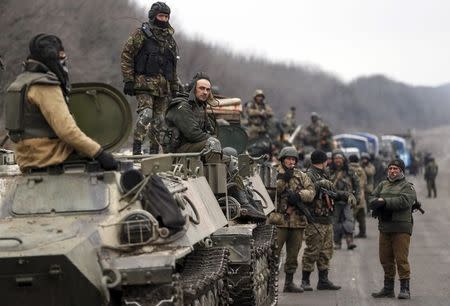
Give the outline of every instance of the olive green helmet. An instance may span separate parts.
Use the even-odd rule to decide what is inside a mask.
[[[285,158],[288,157],[292,157],[298,160],[298,153],[295,147],[289,146],[288,147],[284,147],[280,152],[279,156],[279,160],[281,161]]]

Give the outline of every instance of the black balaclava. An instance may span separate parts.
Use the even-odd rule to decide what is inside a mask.
[[[148,16],[151,23],[156,26],[160,28],[168,28],[169,26],[169,22],[166,22],[160,21],[156,18],[157,14],[162,13],[166,14],[170,16],[171,11],[169,6],[166,3],[162,2],[157,2],[153,3],[150,10],[149,11]]]
[[[55,74],[61,83],[61,87],[65,96],[69,95],[70,89],[70,84],[67,69],[65,65],[65,59],[61,60],[59,57],[59,52],[64,50],[61,40],[55,35],[44,34],[40,34],[31,39],[29,46],[30,54],[27,59],[32,59],[37,61],[45,65],[44,70],[46,68]],[[46,70],[41,72],[47,72]]]

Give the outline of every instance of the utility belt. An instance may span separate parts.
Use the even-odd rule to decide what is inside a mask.
[[[82,172],[87,173],[96,173],[105,171],[101,167],[99,162],[95,160],[79,160],[75,161],[67,161],[63,163],[55,165],[49,165],[51,166],[36,168],[38,167],[31,167],[24,170],[24,174],[33,175],[45,174],[52,175],[58,175],[66,173],[78,173]],[[133,161],[128,161],[118,160],[118,167],[117,171],[122,172],[126,171],[133,168]]]

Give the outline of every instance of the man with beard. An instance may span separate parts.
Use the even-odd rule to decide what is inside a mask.
[[[334,235],[335,249],[341,249],[341,242],[343,237],[345,237],[347,243],[347,247],[350,251],[356,247],[353,240],[354,221],[353,210],[356,208],[357,200],[360,196],[360,190],[358,178],[353,171],[350,170],[343,152],[339,150],[335,150],[332,155],[332,163],[330,166],[330,179],[333,183],[336,189],[341,196],[339,200],[337,200],[334,206]]]
[[[376,187],[371,196],[369,205],[374,217],[378,218],[378,228],[380,232],[379,241],[379,259],[384,271],[384,286],[379,292],[371,293],[374,298],[390,297],[394,297],[394,281],[396,273],[396,265],[399,276],[400,282],[400,292],[398,296],[399,299],[410,299],[410,268],[408,260],[409,249],[412,232],[413,223],[412,214],[412,207],[416,200],[416,193],[413,185],[406,180],[404,173],[405,169],[405,164],[401,159],[396,159],[389,162],[387,179],[383,181]]]
[[[333,211],[333,205],[332,200],[328,195],[323,192],[325,190],[335,192],[336,190],[326,174],[325,170],[327,166],[327,156],[325,152],[316,149],[311,155],[311,166],[306,173],[315,186],[316,194],[313,201],[308,207],[314,219],[314,224],[307,224],[305,231],[305,236],[306,248],[303,255],[302,264],[302,288],[306,291],[311,291],[313,290],[310,284],[310,276],[314,269],[314,265],[317,265],[319,276],[319,280],[317,286],[317,290],[338,290],[342,287],[333,284],[328,278],[328,272],[333,252],[333,227],[332,223]]]
[[[171,10],[164,2],[157,2],[152,4],[151,8],[148,14],[149,21],[142,24],[128,39],[123,49],[121,59],[121,66],[124,84],[124,93],[131,96],[135,96],[138,103],[137,109],[138,117],[134,133],[133,150],[134,155],[142,155],[142,145],[147,135],[149,135],[150,145],[150,153],[159,153],[160,147],[160,133],[165,128],[164,115],[167,108],[169,96],[175,96],[179,89],[176,69],[177,63],[177,46],[173,36],[174,30],[169,23]]]
[[[276,222],[277,228],[278,256],[286,242],[286,260],[284,268],[286,276],[285,281],[284,292],[303,292],[303,289],[294,283],[293,278],[298,265],[297,257],[302,243],[304,230],[308,222],[305,217],[295,205],[304,202],[310,202],[314,199],[315,193],[314,186],[307,175],[295,167],[298,160],[298,153],[294,147],[284,147],[281,151],[279,157],[281,164],[278,166],[277,185],[278,206],[275,214],[279,216],[279,222]]]
[[[70,86],[66,65],[66,55],[61,40],[54,35],[40,34],[31,39],[29,46],[30,54],[25,63],[24,70],[8,88],[5,100],[5,126],[9,133],[10,139],[16,143],[16,160],[21,170],[25,172],[59,164],[70,158],[78,158],[80,154],[97,160],[105,170],[112,170],[117,168],[117,162],[108,152],[104,151],[99,144],[84,134],[78,127],[68,108],[67,104]]]

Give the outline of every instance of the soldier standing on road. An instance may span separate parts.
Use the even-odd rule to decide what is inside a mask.
[[[343,237],[345,237],[347,243],[347,247],[350,251],[356,247],[353,240],[354,222],[354,214],[353,212],[357,204],[357,200],[360,196],[360,190],[358,177],[349,168],[345,157],[342,151],[337,150],[332,153],[332,163],[330,166],[330,179],[333,183],[340,196],[340,199],[336,201],[334,208],[334,235],[335,249],[341,249],[341,242]]]
[[[144,22],[128,39],[122,51],[121,63],[124,85],[124,93],[131,96],[136,96],[138,117],[134,133],[133,150],[134,155],[142,154],[142,144],[148,134],[150,142],[150,153],[159,153],[160,133],[164,128],[164,117],[170,96],[174,96],[179,89],[177,74],[177,46],[173,37],[174,31],[169,22],[171,12],[169,6],[161,1],[152,4],[148,16],[150,22]]]
[[[277,184],[278,205],[277,212],[281,219],[277,226],[278,255],[280,255],[282,247],[286,242],[286,260],[284,270],[286,275],[284,292],[303,292],[303,289],[294,283],[293,278],[298,265],[297,257],[302,244],[303,237],[303,233],[307,223],[306,219],[295,206],[295,203],[302,202],[310,202],[314,199],[315,193],[314,186],[309,178],[306,174],[295,167],[298,160],[298,153],[294,147],[285,147],[281,150],[279,158],[281,163],[278,167]]]
[[[429,157],[429,160],[425,167],[424,178],[426,181],[428,194],[427,196],[429,199],[432,195],[432,191],[435,199],[437,197],[437,193],[435,180],[437,176],[438,172],[438,167],[435,161],[434,157]]]
[[[77,158],[84,157],[96,159],[105,170],[113,170],[117,168],[117,162],[110,153],[103,150],[100,145],[82,132],[77,125],[69,110],[67,102],[71,88],[66,63],[67,59],[62,42],[57,36],[45,34],[39,34],[32,39],[29,45],[30,53],[24,65],[24,70],[8,88],[5,97],[5,126],[12,141],[16,143],[15,151],[17,163],[23,172],[40,169],[60,164],[70,158]]]
[[[245,110],[246,116],[248,120],[248,133],[250,139],[254,139],[267,133],[268,131],[268,125],[269,121],[274,115],[272,108],[265,102],[265,96],[263,90],[257,89],[253,95],[253,99],[246,104]]]
[[[302,288],[306,291],[311,291],[313,290],[310,284],[310,276],[314,269],[314,265],[317,265],[319,275],[319,279],[317,287],[318,290],[337,290],[342,287],[333,284],[328,278],[328,272],[333,252],[333,227],[332,223],[333,209],[332,200],[326,195],[322,193],[321,188],[326,190],[335,191],[333,184],[328,178],[325,172],[327,165],[327,156],[325,152],[317,150],[311,154],[311,160],[312,166],[308,169],[307,174],[315,186],[316,194],[312,203],[308,205],[315,224],[319,231],[317,231],[313,224],[307,224],[305,231],[305,237],[306,247],[304,251],[302,262]]]
[[[367,183],[367,177],[365,171],[359,163],[359,159],[357,155],[350,155],[349,158],[349,169],[354,172],[357,176],[359,180],[360,195],[357,199],[357,205],[354,211],[354,219],[358,222],[359,228],[359,232],[356,238],[366,238],[366,206],[365,191]]]
[[[379,258],[384,271],[384,287],[378,292],[372,294],[374,298],[389,297],[394,297],[394,281],[396,273],[396,265],[400,281],[400,292],[398,296],[399,299],[410,299],[410,266],[408,260],[410,241],[413,226],[412,211],[412,207],[416,200],[416,193],[412,184],[407,181],[404,174],[405,168],[404,162],[398,158],[389,163],[387,179],[379,184],[373,192],[370,198],[370,208],[373,212],[373,216],[378,218],[378,228],[380,232],[379,241]]]
[[[368,199],[374,188],[374,180],[376,171],[375,166],[371,163],[371,159],[369,154],[364,152],[361,155],[361,166],[364,170],[366,175],[367,181],[366,187],[365,190],[365,197],[366,203],[368,203]],[[355,236],[358,238],[367,238],[365,237],[359,237],[359,235]],[[367,211],[369,210],[367,206]]]

